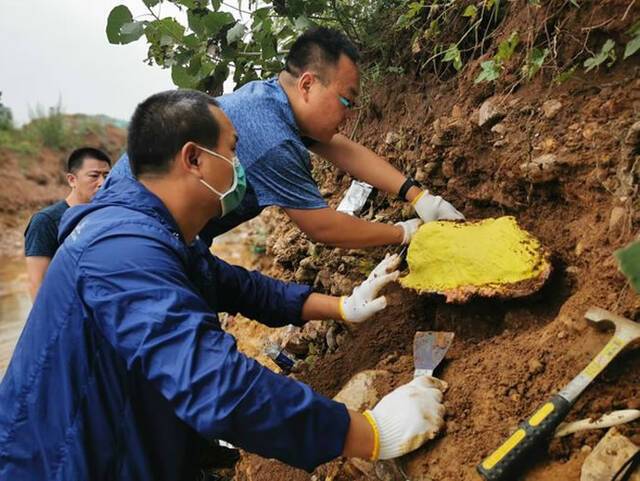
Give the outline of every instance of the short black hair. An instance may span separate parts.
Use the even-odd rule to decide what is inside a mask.
[[[340,57],[343,53],[356,64],[360,61],[360,56],[356,47],[343,33],[337,30],[325,27],[313,27],[298,37],[292,46],[286,58],[285,65],[285,70],[294,76],[297,77],[307,70],[313,70],[320,73],[328,66],[335,66],[338,62]]]
[[[168,172],[173,158],[187,142],[193,142],[208,148],[216,148],[219,139],[220,127],[209,106],[219,106],[218,102],[212,97],[200,91],[185,89],[178,89],[154,94],[138,105],[131,119],[128,130],[128,144],[127,151],[134,176],[138,177],[145,174],[162,174]]]
[[[111,167],[112,161],[108,155],[99,149],[91,147],[83,147],[74,150],[69,156],[67,162],[67,173],[75,173],[82,168],[85,159],[91,158],[108,163]]]

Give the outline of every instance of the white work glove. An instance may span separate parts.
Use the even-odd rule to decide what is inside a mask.
[[[387,254],[383,260],[373,269],[366,280],[354,289],[350,296],[342,296],[339,301],[340,305],[340,310],[343,320],[358,323],[363,321],[386,307],[386,299],[384,296],[376,297],[381,288],[390,282],[395,281],[399,275],[399,271],[396,270],[401,260],[398,254],[391,255]]]
[[[413,236],[419,228],[423,223],[422,219],[418,218],[414,218],[406,221],[400,222],[394,224],[403,228],[403,239],[402,244],[404,245],[409,244]]]
[[[365,411],[364,415],[372,426],[375,435],[374,448],[371,460],[396,458],[417,449],[428,440],[433,439],[444,423],[444,417],[445,409],[442,403],[442,393],[446,386],[445,382],[430,376],[421,376],[396,389],[381,399],[377,405],[370,411]]]
[[[464,220],[464,216],[449,203],[440,196],[432,196],[428,191],[424,191],[411,202],[416,212],[423,221],[428,222],[436,220]]]

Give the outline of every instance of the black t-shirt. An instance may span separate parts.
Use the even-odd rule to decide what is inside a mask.
[[[29,257],[34,256],[40,256],[52,258],[59,246],[58,241],[58,229],[62,215],[70,207],[64,199],[45,208],[33,215],[25,231],[25,256]]]

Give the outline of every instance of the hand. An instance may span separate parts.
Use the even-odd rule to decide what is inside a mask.
[[[464,216],[449,203],[439,196],[434,196],[426,191],[424,191],[414,199],[412,203],[416,212],[424,222],[428,222],[436,220],[464,220]]]
[[[422,219],[418,218],[414,218],[406,221],[396,223],[395,225],[401,227],[403,230],[403,237],[402,244],[405,245],[409,243],[411,239],[418,229],[423,223]]]
[[[373,410],[363,413],[373,427],[375,438],[372,459],[390,459],[398,457],[415,450],[428,440],[433,439],[443,425],[445,409],[442,403],[442,393],[446,386],[445,382],[430,376],[421,376],[416,378],[409,383],[399,387],[381,399]]]
[[[376,297],[381,288],[390,282],[395,281],[399,275],[399,271],[396,270],[401,260],[400,256],[396,254],[390,256],[387,254],[383,260],[373,269],[366,280],[354,289],[353,293],[349,297],[344,296],[340,298],[340,310],[343,320],[357,323],[365,320],[377,312],[386,307],[386,299],[384,296]]]

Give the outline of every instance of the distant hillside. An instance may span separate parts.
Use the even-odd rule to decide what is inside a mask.
[[[42,207],[54,202],[67,195],[68,189],[64,173],[64,168],[68,155],[73,149],[83,146],[91,146],[106,151],[115,162],[125,148],[126,136],[126,122],[103,115],[89,116],[81,114],[67,115],[51,111],[48,116],[33,120],[19,129],[14,128],[0,129],[0,255],[18,255],[22,249],[22,233],[31,214]]]

